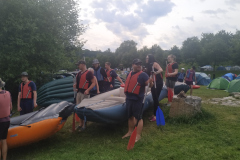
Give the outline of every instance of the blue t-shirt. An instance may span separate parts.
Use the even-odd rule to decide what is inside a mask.
[[[139,76],[137,80],[140,85],[141,85],[140,90],[140,91],[139,95],[138,95],[131,93],[126,93],[126,98],[132,100],[140,100],[142,101],[144,97],[145,89],[145,82],[148,81],[149,77],[145,72],[142,72]],[[132,75],[136,74],[138,72],[132,72]]]
[[[32,88],[32,91],[36,91],[36,86],[35,83],[32,81],[27,85]],[[33,98],[32,99],[24,99],[26,101],[27,100],[27,101],[33,101]],[[19,85],[19,92],[21,92],[21,84]],[[23,83],[23,87],[25,84]],[[32,96],[33,97],[33,96]]]

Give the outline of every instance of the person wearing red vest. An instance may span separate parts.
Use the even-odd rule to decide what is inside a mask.
[[[21,75],[21,79],[22,83],[19,86],[19,91],[17,105],[18,111],[20,111],[20,115],[22,115],[28,113],[33,112],[34,107],[37,107],[37,102],[36,104],[37,98],[36,86],[34,82],[29,80],[28,77],[28,73],[26,72],[22,72]]]
[[[3,160],[6,160],[7,158],[7,143],[6,138],[7,140],[8,129],[10,125],[10,112],[12,109],[12,103],[11,96],[9,92],[5,90],[3,90],[1,89],[5,86],[5,82],[0,78],[0,160],[2,156],[3,158]]]
[[[142,103],[144,98],[145,88],[148,84],[148,82],[149,76],[144,72],[142,72],[142,64],[141,60],[137,59],[134,59],[132,63],[133,72],[132,70],[127,77],[125,84],[124,91],[126,95],[126,104],[128,115],[128,132],[121,139],[131,136],[132,133],[137,122],[138,119],[139,121],[137,128],[137,134],[136,141],[137,141],[141,138],[141,134],[143,126],[142,113]]]
[[[120,77],[118,76],[114,69],[111,69],[111,63],[109,62],[105,62],[105,67],[106,71],[105,69],[107,76],[107,78],[103,79],[106,81],[106,85],[105,90],[108,91],[114,88],[114,82],[116,78],[121,84],[124,84]]]
[[[158,106],[160,107],[158,98],[161,92],[163,86],[163,82],[162,73],[163,70],[160,65],[156,62],[155,58],[152,54],[148,54],[146,57],[146,61],[147,67],[146,72],[150,77],[151,75],[151,80],[155,81],[156,87],[154,84],[151,88],[152,97],[154,102],[154,105],[153,114],[149,119],[151,122],[156,121],[156,113]]]
[[[80,104],[83,99],[88,98],[90,97],[89,93],[92,88],[96,85],[95,82],[94,76],[92,72],[87,70],[86,63],[85,61],[81,60],[77,63],[78,66],[80,71],[78,73],[76,77],[76,82],[77,83],[73,84],[74,89],[75,87],[77,91],[76,102],[76,104]],[[79,125],[76,129],[76,130],[81,131],[85,129],[84,122],[84,120],[80,119],[79,124]]]
[[[167,65],[165,74],[166,80],[166,84],[168,92],[168,101],[167,106],[170,106],[173,98],[175,84],[177,80],[178,68],[178,64],[174,61],[176,61],[176,56],[175,56],[171,54],[167,58],[167,60],[169,64]]]

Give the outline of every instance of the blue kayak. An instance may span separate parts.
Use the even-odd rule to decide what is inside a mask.
[[[84,99],[80,104],[75,106],[74,110],[78,116],[82,119],[86,119],[88,121],[103,123],[111,124],[120,123],[127,120],[128,119],[127,114],[127,110],[125,100],[126,99],[124,94],[121,94],[121,89],[123,89],[124,88],[120,88],[113,90],[96,96],[88,99]],[[153,105],[153,101],[152,97],[151,92],[148,92],[146,96],[146,97],[143,108],[143,112]]]

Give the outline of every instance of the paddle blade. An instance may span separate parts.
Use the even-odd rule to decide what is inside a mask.
[[[158,108],[156,112],[156,120],[157,126],[161,125],[165,125],[165,121],[163,113],[159,106],[158,107]]]
[[[134,131],[133,131],[129,140],[128,147],[127,145],[127,150],[130,150],[134,148],[132,147],[134,147],[137,134],[137,127],[135,127]]]

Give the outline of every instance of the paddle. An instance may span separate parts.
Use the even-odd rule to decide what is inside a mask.
[[[157,126],[161,125],[165,125],[165,121],[163,112],[162,111],[158,105],[158,108],[156,112],[156,120]],[[152,67],[152,76],[154,80],[154,81],[155,93],[156,91],[156,81],[154,73],[153,75],[154,71],[154,67]]]
[[[73,110],[73,114],[72,127],[72,132],[76,131],[75,130],[75,121],[76,123],[75,118],[76,114]],[[73,86],[74,94],[74,104],[76,104],[76,91],[74,87]],[[76,79],[74,75],[73,80],[73,85],[76,81]]]
[[[140,119],[140,116],[142,112],[142,110],[144,106],[144,104],[146,97],[149,85],[148,84],[147,90],[146,90],[142,104],[142,108],[141,108],[137,122],[135,126],[135,128],[131,135],[130,139],[129,140],[128,147],[127,145],[127,150],[129,150],[133,149],[133,148],[135,144],[137,133],[137,129],[138,123]]]

